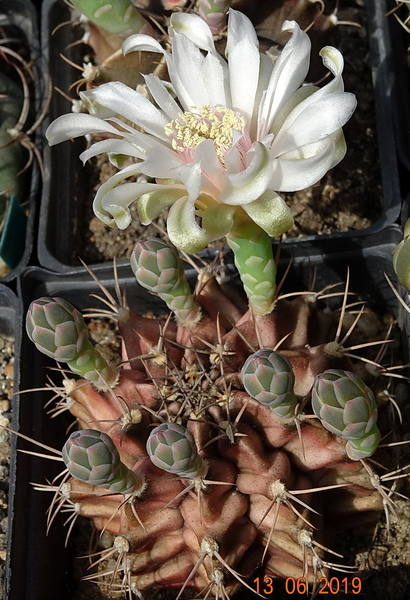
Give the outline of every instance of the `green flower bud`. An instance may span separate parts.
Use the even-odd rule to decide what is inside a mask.
[[[90,342],[88,329],[80,312],[68,302],[61,298],[55,297],[44,297],[32,302],[28,310],[26,320],[26,328],[28,336],[35,344],[38,350],[57,361],[67,363],[73,372],[99,385],[115,385],[118,377],[117,370],[110,366]]]
[[[196,446],[195,441],[190,431],[183,426],[176,423],[164,423],[152,430],[147,442],[147,451],[150,458],[154,465],[170,473],[176,474],[185,478],[194,478],[204,476],[206,469],[202,459],[199,455]]]
[[[178,322],[187,327],[191,327],[197,324],[201,316],[200,308],[193,298],[185,273],[183,264],[176,248],[157,238],[151,238],[137,243],[131,256],[131,267],[139,284],[150,291],[157,294],[166,303],[170,310],[174,312]]]
[[[286,357],[277,352],[267,349],[261,349],[247,358],[242,370],[242,379],[244,387],[247,393],[261,403],[270,407],[273,413],[280,419],[288,419],[294,417],[297,400],[293,390],[294,386],[294,376],[290,362]]]
[[[321,421],[325,428],[348,441],[346,449],[350,458],[358,460],[372,455],[376,450],[381,438],[377,425],[378,412],[373,393],[369,387],[357,376],[352,372],[334,369],[330,369],[317,376],[314,382],[312,392],[312,405],[314,413]]]
[[[128,494],[132,493],[143,485],[143,478],[137,475],[127,468],[125,464],[121,462],[118,451],[110,437],[106,434],[97,430],[88,429],[73,432],[63,447],[62,456],[69,473],[75,478],[92,485],[103,487],[113,493]]]

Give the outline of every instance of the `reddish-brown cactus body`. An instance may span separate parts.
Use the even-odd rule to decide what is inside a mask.
[[[102,392],[83,381],[67,384],[73,403],[71,410],[81,428],[99,428],[111,437],[127,467],[144,475],[147,485],[143,494],[124,503],[123,495],[105,496],[100,488],[71,479],[71,500],[79,504],[81,514],[93,519],[95,526],[127,539],[130,546],[126,562],[128,585],[141,590],[154,586],[180,588],[187,584],[199,590],[211,589],[216,597],[218,585],[223,585],[228,592],[235,592],[261,563],[264,550],[264,573],[281,577],[306,577],[311,583],[318,568],[326,573],[327,565],[322,548],[332,543],[336,531],[353,525],[358,521],[371,522],[382,508],[382,497],[374,488],[361,462],[349,460],[345,451],[345,441],[326,430],[318,420],[301,416],[299,422],[280,422],[268,406],[262,405],[243,390],[240,371],[246,358],[262,343],[273,349],[287,333],[293,332],[278,349],[291,361],[295,375],[295,391],[300,400],[308,393],[317,374],[330,367],[354,369],[350,359],[326,354],[324,341],[331,341],[330,321],[311,300],[279,301],[271,315],[254,320],[249,313],[244,314],[227,299],[215,280],[211,280],[213,289],[224,302],[211,304],[206,286],[197,298],[203,309],[202,321],[192,329],[170,326],[163,348],[166,358],[161,364],[149,355],[149,348],[159,344],[163,323],[132,314],[120,326],[124,344],[124,355],[132,360],[139,351],[146,358],[125,363],[115,390]],[[207,475],[201,479],[185,479],[157,468],[147,456],[146,443],[152,428],[164,421],[182,423],[192,433],[199,453],[207,466]],[[308,347],[310,325],[318,320],[323,324],[315,347]],[[315,488],[342,484],[346,486],[322,492],[313,492]],[[219,305],[223,313],[223,326],[217,322]]]

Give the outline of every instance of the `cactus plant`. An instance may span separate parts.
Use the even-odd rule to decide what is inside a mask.
[[[263,559],[264,574],[269,577],[303,578],[312,590],[319,573],[326,578],[331,565],[325,551],[334,552],[334,536],[338,530],[375,522],[388,501],[370,463],[363,458],[375,454],[380,439],[375,398],[370,388],[380,380],[377,372],[365,382],[355,373],[361,363],[352,359],[333,338],[337,323],[324,314],[317,296],[276,299],[274,310],[266,317],[242,311],[206,269],[192,298],[201,309],[198,323],[188,326],[176,314],[176,322],[144,317],[125,306],[113,305],[123,341],[123,366],[119,371],[118,380],[107,389],[96,388],[94,383],[66,377],[65,390],[70,396],[69,410],[76,419],[78,431],[71,435],[62,452],[69,473],[60,489],[61,506],[92,518],[96,527],[113,534],[113,548],[102,552],[118,555],[117,584],[138,596],[151,587],[184,589],[191,587],[213,599],[222,593],[232,595],[244,586],[252,586],[252,573]],[[149,240],[137,244],[133,255],[138,256],[137,280],[152,290],[161,290],[160,278],[186,298],[188,282],[177,267],[155,272],[167,250],[164,242]],[[46,323],[65,322],[64,301],[46,299],[28,313],[28,332],[44,326],[44,306],[59,315]],[[55,349],[54,329],[50,346],[31,333],[39,348],[55,355],[66,354],[65,348]],[[318,318],[322,326],[315,333],[315,345],[309,345],[310,333]],[[177,258],[174,247],[168,248],[172,266]],[[69,330],[82,338],[82,324]],[[175,304],[176,291],[169,304]]]

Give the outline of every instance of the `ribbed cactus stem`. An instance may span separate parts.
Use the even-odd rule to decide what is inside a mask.
[[[116,385],[118,378],[117,369],[109,365],[90,341],[88,329],[80,312],[67,301],[58,297],[44,297],[32,302],[28,310],[26,320],[26,328],[28,336],[35,344],[38,350],[59,362],[66,363],[73,372],[89,380],[102,387]]]
[[[193,435],[185,426],[175,423],[167,422],[153,429],[147,441],[147,451],[150,458],[154,465],[161,469],[184,478],[188,478],[192,479],[205,477],[207,470],[207,466],[199,455],[197,449]]]
[[[199,14],[203,20],[207,23],[212,33],[215,35],[222,31],[226,24],[227,16],[227,12],[233,0],[198,0],[198,4]]]
[[[249,220],[234,225],[236,226],[226,237],[227,242],[234,254],[235,265],[239,272],[246,293],[248,297],[250,306],[255,314],[262,315],[268,314],[273,310],[276,287],[276,267],[273,256],[272,242],[270,236],[257,225]]]
[[[261,349],[247,358],[242,370],[242,379],[245,390],[251,396],[263,404],[270,407],[275,416],[282,420],[286,420],[294,418],[297,399],[293,390],[295,379],[291,365],[287,358],[279,353],[268,349]]]
[[[145,488],[144,476],[135,473],[129,469],[120,459],[119,453],[110,437],[102,432],[90,429],[84,429],[71,434],[64,446],[62,452],[63,460],[70,474],[78,480],[106,489],[113,493],[128,495],[130,494],[139,495]]]
[[[198,323],[201,317],[201,309],[194,299],[185,274],[183,263],[176,248],[157,238],[151,238],[137,243],[131,256],[131,267],[139,284],[160,297],[167,305],[170,310],[174,312],[177,322],[184,327],[193,327]]]
[[[377,425],[378,412],[376,402],[372,391],[358,376],[351,372],[335,369],[328,369],[316,377],[312,389],[312,405],[314,413],[321,421],[324,427],[347,441],[346,452],[351,460],[357,460],[371,456],[376,450],[381,438]]]
[[[130,0],[72,0],[72,4],[86,17],[91,21],[109,32],[126,37],[130,35],[139,33],[151,35],[153,32],[151,25],[143,18],[137,9]]]

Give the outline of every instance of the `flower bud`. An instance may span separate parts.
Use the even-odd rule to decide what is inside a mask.
[[[378,411],[372,390],[357,376],[353,372],[334,369],[330,369],[317,376],[314,382],[312,392],[312,407],[315,414],[320,420],[325,428],[349,442],[346,449],[350,458],[354,460],[371,456],[376,450],[381,438],[377,425]]]
[[[277,352],[267,349],[261,349],[247,358],[242,370],[242,378],[244,387],[247,393],[261,403],[270,407],[275,415],[279,418],[284,419],[288,419],[293,417],[297,400],[293,390],[294,384],[294,376],[290,362],[286,357]]]

